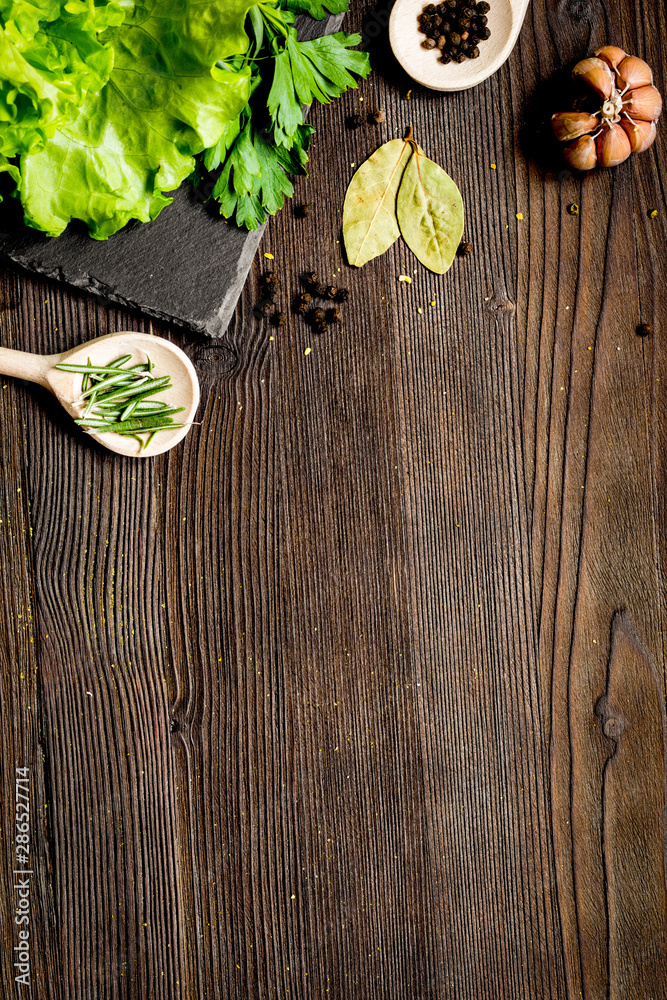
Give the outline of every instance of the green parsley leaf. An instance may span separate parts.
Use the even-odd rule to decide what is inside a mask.
[[[343,13],[349,9],[349,5],[348,0],[314,0],[281,0],[281,6],[296,13],[305,13],[318,20],[322,20],[326,17],[328,13],[335,14]]]
[[[298,126],[292,148],[288,150],[276,144],[268,137],[255,129],[249,120],[238,139],[231,148],[211,196],[218,201],[221,214],[228,219],[234,218],[237,224],[253,230],[266,221],[266,213],[273,215],[283,207],[285,198],[293,196],[294,190],[288,174],[306,174],[307,151],[314,128],[307,125]],[[245,159],[249,155],[247,142],[252,141],[252,162],[259,165],[259,172],[249,176]]]
[[[297,128],[303,121],[301,106],[311,104],[314,99],[325,105],[349,88],[357,88],[357,83],[352,73],[365,78],[371,70],[367,53],[350,49],[362,40],[358,34],[339,33],[307,41],[299,42],[293,29],[289,30],[283,51],[276,55],[274,77],[267,101],[267,106],[275,131],[275,139],[278,144],[290,148]]]

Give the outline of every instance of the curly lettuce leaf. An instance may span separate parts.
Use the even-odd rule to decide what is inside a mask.
[[[108,82],[98,94],[88,96],[76,116],[58,129],[43,149],[22,157],[22,197],[26,223],[53,236],[62,233],[72,218],[84,221],[95,239],[106,239],[134,218],[145,222],[155,218],[171,200],[167,195],[194,171],[194,155],[217,143],[230,121],[234,120],[249,100],[251,68],[230,69],[217,66],[218,61],[244,50],[249,42],[244,29],[245,13],[256,0],[182,0],[177,5],[166,0],[146,0],[133,10],[122,25],[106,32],[114,53],[114,67]]]
[[[133,0],[100,0],[97,5],[76,0],[0,0],[0,154],[9,158],[40,148],[55,131],[82,103],[87,93],[99,90],[109,78],[113,64],[113,51],[100,37],[106,29],[121,24],[133,4]]]

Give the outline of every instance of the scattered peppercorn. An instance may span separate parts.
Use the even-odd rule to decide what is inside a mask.
[[[346,120],[346,125],[348,129],[356,129],[362,126],[366,122],[363,116],[359,114],[355,114],[350,116]]]
[[[271,321],[274,327],[284,327],[287,323],[287,317],[285,313],[280,312],[276,312],[272,317]]]
[[[333,301],[335,299],[339,289],[335,286],[328,286],[326,290],[326,298]]]
[[[572,203],[567,206],[567,211],[570,215],[574,216],[578,216],[580,211],[579,207],[576,203]]]
[[[296,298],[294,306],[294,311],[302,315],[305,315],[309,307],[312,300],[312,296],[306,292],[298,295]]]
[[[436,5],[432,4],[426,5],[418,16],[418,30],[427,37],[421,45],[426,49],[436,49],[441,63],[446,64],[452,62],[461,63],[467,58],[474,59],[480,56],[478,43],[490,37],[487,14],[490,9],[489,3],[483,2],[477,3],[472,0],[447,0]]]
[[[260,279],[260,283],[266,288],[278,288],[280,284],[280,280],[278,276],[275,272],[265,272]]]
[[[386,116],[384,110],[380,109],[377,109],[370,113],[369,118],[369,122],[376,124],[380,124],[386,121]]]
[[[473,253],[473,244],[469,242],[463,241],[458,245],[457,251],[457,256],[465,256],[469,255]]]
[[[648,323],[643,323],[637,327],[637,334],[643,337],[651,335],[653,331],[652,325]]]
[[[318,307],[312,310],[308,314],[308,318],[312,324],[320,323],[325,322],[326,314],[324,309]]]
[[[345,288],[339,288],[336,294],[335,299],[336,303],[344,303],[348,302],[349,298],[349,291]]]
[[[316,293],[318,297],[323,298],[327,297],[327,286],[323,283],[317,283],[314,287]]]
[[[341,322],[341,315],[340,311],[336,308],[332,308],[327,311],[326,316],[328,323],[332,324]]]
[[[298,211],[298,215],[303,218],[311,217],[312,213],[312,205],[308,203],[301,205]]]
[[[268,302],[261,302],[256,305],[253,310],[254,314],[258,319],[263,318],[267,318],[271,313],[273,308],[272,303]]]
[[[308,288],[314,288],[319,282],[319,275],[315,271],[305,273],[302,277],[303,284]]]

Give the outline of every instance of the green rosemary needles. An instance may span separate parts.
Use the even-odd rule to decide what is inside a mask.
[[[90,361],[85,365],[63,363],[56,366],[58,370],[82,374],[81,396],[76,402],[85,408],[81,417],[74,421],[89,433],[111,432],[136,438],[142,450],[147,448],[155,435],[163,430],[179,428],[183,425],[174,421],[173,416],[185,408],[170,406],[168,402],[150,398],[171,387],[170,376],[152,377],[153,363],[147,354],[146,362],[126,367],[133,357],[128,353],[106,366],[93,365]]]

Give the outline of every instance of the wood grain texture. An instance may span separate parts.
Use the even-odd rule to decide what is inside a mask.
[[[608,39],[649,58],[664,91],[664,11],[655,5],[537,3],[531,5],[518,46],[504,70],[474,91],[442,97],[413,88],[385,53],[387,11],[357,4],[348,23],[364,30],[377,71],[357,92],[311,114],[317,130],[310,178],[297,184],[296,202],[313,203],[308,219],[288,209],[269,225],[251,281],[224,341],[204,343],[15,273],[2,275],[2,346],[50,354],[113,330],[132,328],[166,335],[188,351],[202,385],[201,422],[174,451],[145,463],[107,454],[75,432],[46,392],[0,378],[2,418],[0,630],[2,941],[1,998],[13,998],[13,782],[15,765],[29,763],[32,775],[32,996],[59,1000],[308,998],[347,1000],[662,1000],[667,977],[665,867],[665,335],[664,128],[652,151],[612,171],[578,179],[563,171],[541,129],[562,89],[567,64]],[[346,267],[339,241],[343,195],[355,165],[407,125],[461,186],[474,253],[437,278],[422,270],[401,242],[359,271]],[[296,315],[278,331],[252,316],[262,270],[280,271],[285,308],[312,267],[352,292],[341,323],[317,338]],[[348,115],[384,107],[386,124],[346,131]],[[637,323],[652,323],[653,336],[638,338]]]

